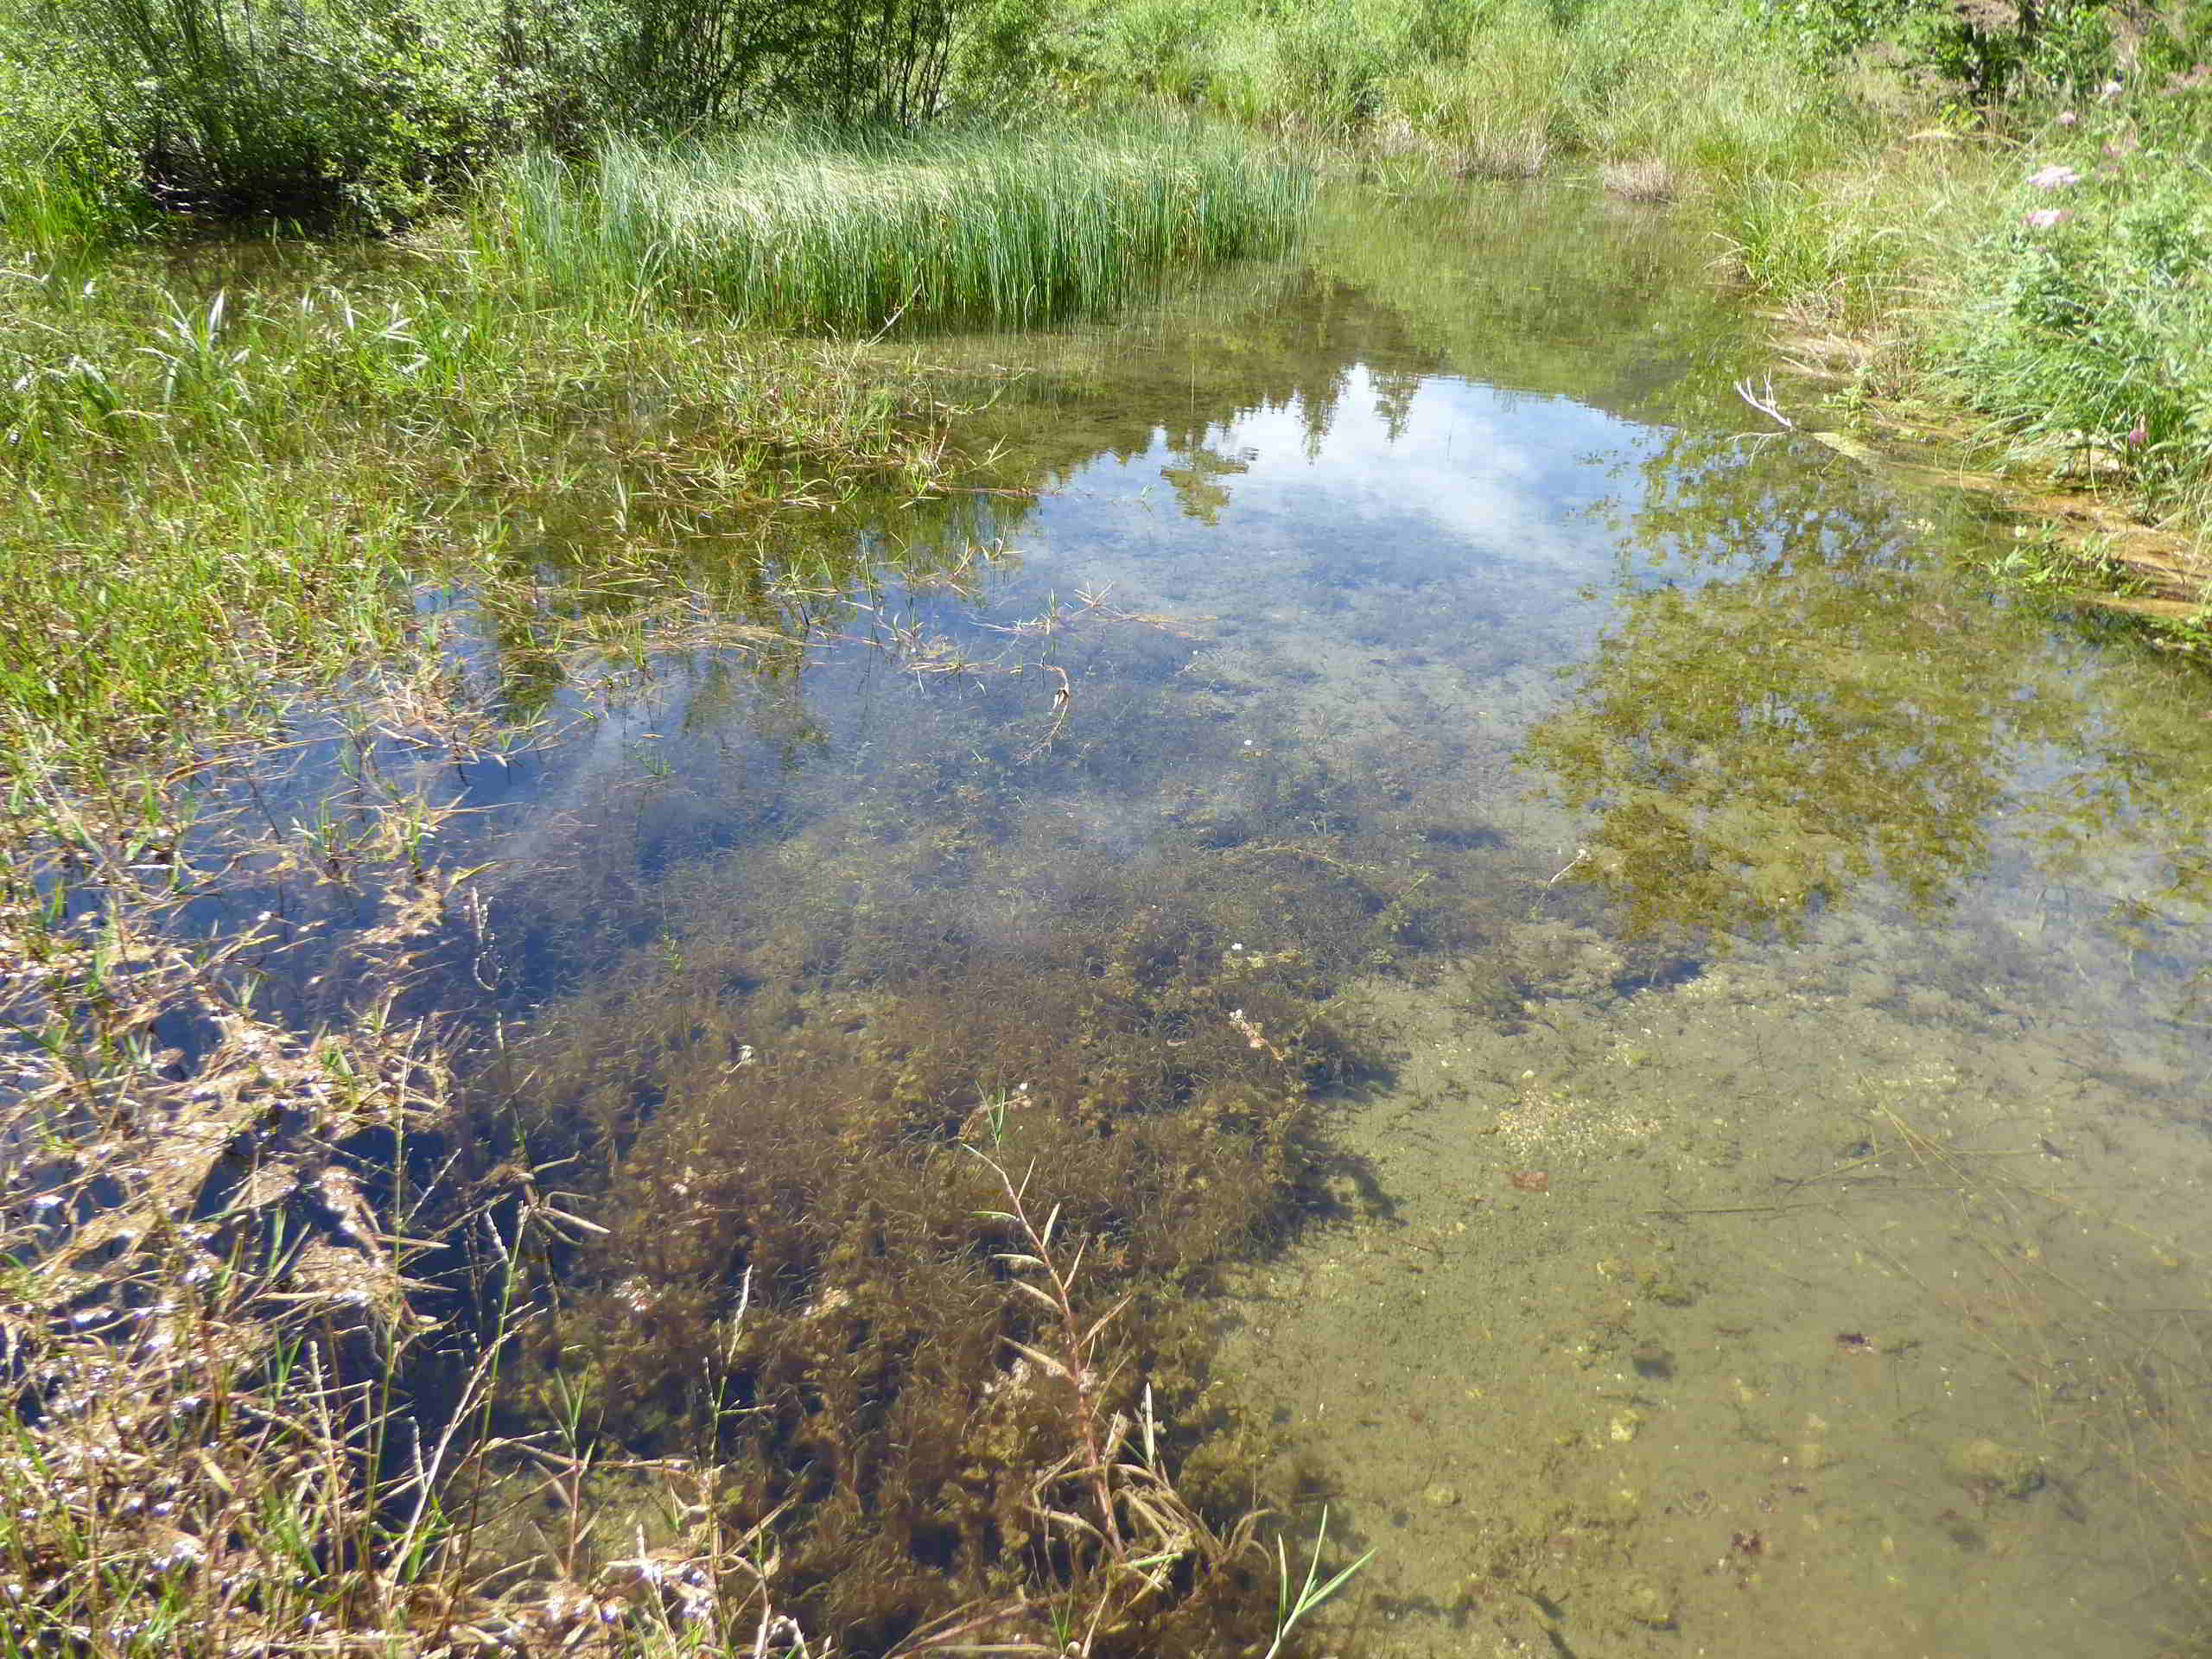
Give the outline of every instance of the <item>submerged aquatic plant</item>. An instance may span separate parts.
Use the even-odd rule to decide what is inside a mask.
[[[1279,983],[1236,988],[1277,1029],[1306,1033],[1298,1054],[1254,1050],[1193,976],[1211,976],[1220,955],[1139,913],[1124,916],[1103,976],[1085,969],[1086,939],[1043,955],[975,952],[963,971],[892,970],[872,989],[836,990],[843,973],[766,988],[711,1014],[693,995],[741,969],[720,938],[688,938],[683,957],[604,1016],[559,1022],[523,1062],[582,1085],[582,1096],[533,1088],[549,1154],[579,1109],[626,1151],[597,1208],[611,1232],[582,1246],[514,1384],[516,1405],[535,1413],[556,1404],[556,1376],[587,1393],[594,1433],[630,1456],[689,1455],[715,1463],[731,1525],[769,1527],[783,1604],[810,1630],[859,1649],[983,1599],[1071,1609],[1102,1654],[1215,1650],[1232,1628],[1255,1635],[1262,1614],[1242,1512],[1168,1475],[1169,1444],[1145,1390],[1184,1390],[1169,1286],[1254,1240],[1294,1193],[1313,1110],[1302,1077],[1332,1038]],[[1050,1168],[1058,1205],[1039,1218],[1026,1188],[982,1168],[963,1136],[999,1146],[1005,1166]],[[972,1077],[996,1071],[1034,1079],[1000,1128],[976,1109]],[[843,954],[848,970],[877,947],[905,955],[934,931],[920,916],[891,917],[888,933]],[[771,957],[801,942],[787,925],[758,938]],[[738,1031],[763,1040],[751,1063],[731,1063]],[[662,1095],[658,1110],[635,1124],[637,1087]]]
[[[1324,1508],[1303,1581],[1294,1580],[1287,1549],[1281,1541],[1277,1540],[1278,1610],[1275,1636],[1264,1659],[1274,1659],[1298,1624],[1334,1596],[1372,1560],[1376,1553],[1372,1548],[1323,1582],[1319,1576],[1327,1536],[1327,1511]]]
[[[995,676],[957,699],[923,695],[870,760],[861,804],[842,774],[798,793],[772,833],[658,875],[675,948],[644,940],[510,1046],[483,1084],[482,1141],[594,1172],[589,1209],[610,1230],[550,1260],[536,1282],[552,1311],[517,1351],[502,1395],[517,1424],[558,1422],[581,1395],[584,1431],[613,1460],[683,1456],[716,1471],[717,1511],[733,1530],[762,1528],[779,1608],[844,1651],[874,1652],[957,1609],[1006,1609],[988,1640],[1116,1656],[1261,1654],[1284,1631],[1253,1481],[1270,1433],[1206,1385],[1207,1288],[1221,1268],[1268,1247],[1317,1201],[1322,1086],[1367,1064],[1365,1021],[1338,993],[1408,933],[1465,926],[1427,868],[1368,861],[1382,847],[1355,832],[1350,789],[1256,759],[1224,769],[1223,798],[1141,857],[1101,861],[1078,817],[1025,806],[1125,775],[1115,734],[1146,734],[1134,764],[1186,770],[1191,741],[1241,755],[1239,740],[1128,672],[1131,655],[1187,661],[1189,643],[1124,623],[1117,670],[1084,679],[1080,715],[1049,749],[1024,740],[1043,715],[1033,688]],[[978,786],[977,767],[1006,769],[1006,791]]]

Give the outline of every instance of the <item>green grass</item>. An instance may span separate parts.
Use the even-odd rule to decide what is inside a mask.
[[[1990,416],[2007,437],[2049,456],[2124,476],[2157,511],[2172,511],[2201,525],[2212,517],[2212,90],[2176,97],[2152,93],[2083,112],[2071,125],[2047,124],[2011,156],[1966,249],[1957,286],[1929,331],[1929,358],[1954,396]]]
[[[1757,178],[1717,200],[1712,211],[1739,275],[1822,328],[1842,329],[1867,343],[1860,391],[1968,411],[2024,469],[2073,476],[2129,500],[2144,515],[2201,537],[2212,518],[2212,91],[2168,92],[2158,81],[2105,103],[2050,106],[2011,130],[1898,132],[1850,167]]]
[[[487,181],[469,218],[479,265],[546,300],[626,307],[650,300],[749,324],[874,332],[899,320],[970,319],[1015,324],[1109,306],[1155,289],[1171,269],[1281,246],[1307,200],[1301,174],[1255,156],[1249,144],[1197,129],[1145,131],[954,132],[832,139],[784,130],[672,147],[610,140],[584,165],[534,154]]]
[[[0,329],[12,346],[0,369],[0,532],[27,556],[0,563],[0,753],[124,753],[209,732],[253,730],[299,695],[380,662],[430,676],[443,671],[435,629],[411,599],[424,582],[464,588],[510,612],[541,609],[537,567],[506,556],[511,534],[556,497],[573,535],[603,544],[628,582],[646,518],[664,541],[688,518],[841,498],[872,480],[924,490],[941,463],[944,416],[925,377],[848,347],[798,343],[645,317],[617,332],[559,308],[531,308],[452,272],[303,281],[232,293],[182,287],[142,263],[114,263],[94,276],[25,261],[0,272]]]
[[[1417,146],[1465,174],[1529,175],[1560,161],[1658,163],[1679,188],[1777,165],[1802,165],[1835,154],[1853,136],[1830,87],[1787,59],[1745,9],[1710,0],[1490,0],[1454,7],[1417,0],[1078,0],[1061,15],[1055,32],[1062,79],[1072,95],[1104,103],[1136,87],[1268,127],[1306,127]]]
[[[1427,96],[1416,103],[1411,81],[1389,89],[1388,106],[1419,125],[1424,118],[1471,171],[1506,171],[1536,135],[1553,155],[1600,162],[1639,162],[1663,168],[1669,194],[1774,169],[1820,164],[1848,146],[1854,129],[1832,91],[1778,54],[1751,16],[1738,9],[1687,0],[1636,4],[1604,0],[1568,14],[1536,0],[1503,0],[1482,10],[1456,60],[1430,68],[1419,83]]]
[[[945,415],[928,376],[886,350],[774,336],[759,324],[881,326],[893,315],[982,315],[1010,321],[1126,298],[1164,280],[1171,266],[1281,241],[1305,201],[1300,179],[1218,138],[977,137],[820,145],[788,133],[683,151],[613,145],[586,171],[535,158],[476,199],[462,251],[392,252],[339,277],[315,256],[240,253],[229,286],[211,255],[207,276],[181,282],[148,257],[95,263],[27,253],[0,267],[0,534],[39,555],[0,563],[0,752],[127,752],[214,724],[231,733],[373,662],[442,672],[440,645],[411,595],[426,581],[463,588],[508,616],[530,612],[537,569],[507,555],[512,529],[556,498],[575,535],[615,550],[741,512],[788,501],[815,507],[873,484],[925,492],[944,466]]]

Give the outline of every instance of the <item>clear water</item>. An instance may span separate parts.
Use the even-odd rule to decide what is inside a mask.
[[[1213,1303],[1212,1408],[1272,1445],[1272,1484],[1375,1560],[1332,1611],[1330,1642],[1369,1654],[2157,1655],[2199,1630],[2199,1532],[2211,1501],[2205,907],[2212,772],[2204,685],[2180,664],[1993,595],[1974,569],[2010,531],[1942,495],[1906,494],[1813,441],[1771,433],[1729,388],[1758,359],[1758,323],[1710,286],[1705,249],[1657,218],[1560,193],[1339,200],[1297,261],[1224,275],[1138,319],[925,346],[963,394],[994,394],[966,438],[1002,446],[971,496],[825,520],[817,534],[922,550],[942,578],[774,601],[817,622],[808,649],[672,652],[571,741],[464,780],[486,818],[493,937],[519,1027],[636,1058],[601,1094],[616,1115],[673,1090],[665,1033],[709,1029],[769,1058],[806,997],[868,997],[953,933],[972,954],[1100,929],[1100,873],[1216,907],[1221,975],[1288,962],[1375,1033],[1382,1059],[1337,1090],[1308,1221],[1233,1270]],[[1347,889],[1269,887],[1255,870],[1335,864]]]

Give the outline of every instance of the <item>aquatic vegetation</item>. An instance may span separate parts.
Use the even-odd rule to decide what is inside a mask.
[[[1307,188],[1300,174],[1236,138],[1194,128],[1109,130],[1064,127],[1023,132],[935,130],[920,134],[769,130],[676,145],[609,139],[582,163],[541,153],[523,159],[487,183],[468,215],[475,258],[532,293],[568,303],[671,303],[750,324],[878,332],[901,321],[968,318],[1014,324],[1102,308],[1154,292],[1173,268],[1281,248],[1306,207]]]
[[[1055,1617],[1095,1630],[1098,1653],[1214,1652],[1279,1633],[1273,1562],[1253,1548],[1252,1438],[1206,1389],[1208,1287],[1319,1208],[1325,1094],[1376,1066],[1383,1051],[1346,988],[1477,926],[1486,908],[1526,911],[1529,887],[1488,876],[1489,854],[1447,845],[1379,857],[1398,837],[1320,766],[1270,764],[1162,691],[1192,644],[1126,620],[1091,637],[1074,721],[1043,750],[1022,728],[1046,719],[1020,685],[997,679],[910,708],[876,736],[860,780],[828,763],[739,846],[658,872],[656,934],[514,1033],[478,1088],[478,1156],[558,1165],[603,1231],[548,1255],[531,1294],[551,1311],[528,1331],[501,1382],[517,1427],[572,1419],[607,1458],[685,1457],[714,1471],[724,1520],[775,1553],[779,1606],[847,1648],[874,1651],[961,1607],[1027,1607],[999,1632],[1041,1637]],[[1138,823],[1107,816],[1113,799],[1161,798],[1166,811]],[[577,884],[579,908],[604,908],[596,879]],[[1095,855],[1100,833],[1128,837],[1121,857]],[[538,884],[531,908],[561,907],[558,884]]]
[[[1324,1510],[1303,1582],[1294,1580],[1286,1548],[1278,1540],[1277,1560],[1279,1589],[1276,1632],[1265,1659],[1274,1659],[1296,1625],[1340,1591],[1375,1554],[1373,1548],[1324,1581],[1320,1579],[1320,1566],[1326,1542],[1327,1515]]]
[[[929,904],[864,919],[846,946],[750,907],[682,936],[679,969],[635,969],[629,988],[553,1019],[515,1057],[536,1155],[556,1156],[585,1125],[616,1158],[593,1211],[607,1229],[563,1263],[558,1305],[509,1377],[539,1406],[574,1389],[592,1432],[632,1454],[712,1458],[727,1513],[772,1537],[785,1602],[810,1628],[868,1649],[976,1599],[1114,1609],[1100,1652],[1198,1651],[1263,1611],[1264,1580],[1231,1548],[1192,1543],[1214,1567],[1171,1595],[1128,1599],[1113,1588],[1143,1509],[1112,1490],[1107,1421],[1139,1422],[1148,1388],[1174,1424],[1193,1394],[1173,1303],[1287,1219],[1315,1149],[1314,1081],[1355,1063],[1356,1049],[1295,968],[1224,981],[1225,947],[1156,869],[1062,894],[1083,924],[1013,950],[949,938]],[[981,1152],[1051,1205],[1066,1266],[1052,1269],[1043,1310],[993,1268],[1007,1253],[1042,1264],[1045,1224],[1011,1211]],[[1237,1533],[1239,1505],[1183,1479],[1175,1487],[1222,1536]],[[764,977],[790,948],[816,958],[796,983]],[[887,950],[904,970],[861,969]],[[1231,1014],[1266,1034],[1255,1046]]]
[[[710,530],[759,538],[764,510],[791,503],[810,511],[870,481],[914,492],[942,473],[945,410],[934,388],[899,365],[842,349],[646,323],[610,338],[579,315],[515,309],[495,289],[460,281],[379,275],[348,285],[275,279],[261,289],[187,288],[125,264],[92,276],[27,264],[0,287],[9,347],[0,395],[11,537],[47,554],[8,563],[0,621],[0,714],[15,753],[57,746],[118,752],[219,719],[232,733],[266,719],[291,698],[370,667],[423,684],[416,703],[432,707],[453,674],[440,622],[414,602],[423,584],[447,585],[510,618],[565,607],[568,645],[581,647],[593,614],[586,593],[638,588],[604,558],[549,584],[543,539],[526,560],[509,556],[508,543],[530,518],[645,556],[652,544]],[[580,444],[575,423],[588,410],[593,437]]]
[[[1650,1393],[1700,1377],[1718,1259],[1657,1243],[1703,1193],[1652,1191],[1662,1158],[1614,1155],[1686,1125],[1664,1167],[1700,1187],[1828,1168],[1820,1143],[1738,1169],[1794,1118],[1789,1066],[1824,1024],[1728,1027],[1670,1062],[1666,1046],[1767,1007],[1816,1021],[1834,992],[1731,976],[1694,954],[1697,926],[1841,915],[1894,861],[1932,903],[1986,852],[2015,776],[1992,743],[2047,741],[2108,779],[2084,810],[2165,819],[2125,891],[2134,999],[2161,979],[2163,906],[2203,890],[2198,772],[2151,753],[2185,748],[2196,710],[2171,680],[2154,719],[2020,670],[2041,625],[1946,593],[1955,573],[1907,570],[1907,519],[1781,444],[1668,443],[1561,400],[1439,385],[1465,372],[1621,410],[1655,407],[1704,335],[1625,344],[1662,275],[1653,216],[1538,247],[1524,219],[1494,227],[1519,259],[1460,289],[1411,215],[1319,251],[1243,313],[1021,344],[1064,372],[1012,389],[974,440],[1047,429],[945,494],[937,399],[1003,376],[1005,338],[954,343],[951,376],[885,369],[876,351],[746,346],[695,308],[647,307],[640,358],[568,338],[591,304],[523,310],[454,350],[413,277],[356,276],[339,298],[401,301],[408,326],[355,334],[355,379],[318,293],[309,349],[274,284],[171,292],[146,334],[93,327],[38,359],[23,474],[70,535],[90,521],[68,492],[117,499],[67,580],[95,598],[170,568],[126,535],[209,508],[174,655],[167,633],[91,616],[117,639],[129,675],[43,650],[107,711],[62,731],[74,766],[31,776],[10,852],[9,1008],[55,1112],[10,1141],[73,1206],[130,1192],[122,1227],[150,1240],[80,1268],[93,1278],[17,1284],[4,1313],[41,1370],[17,1396],[35,1455],[1,1474],[41,1639],[103,1616],[118,1652],[435,1631],[436,1641],[855,1653],[993,1646],[1198,1655],[1319,1645],[1315,1602],[1373,1538],[1328,1558],[1297,1543],[1321,1494],[1223,1379],[1219,1286],[1316,1215],[1384,1214],[1402,1193],[1339,1147],[1396,1066],[1421,1078],[1402,1115],[1409,1165],[1454,1170],[1448,1192],[1361,1238],[1363,1286],[1435,1295],[1423,1378],[1476,1317],[1516,1357],[1616,1359]],[[1602,588],[1609,537],[1625,545],[1611,650],[1572,689],[1596,721],[1560,720],[1535,751],[1588,785],[1587,847],[1528,806],[1504,758],[1542,669],[1586,645],[1550,569],[1522,609],[1484,607],[1510,575],[1427,523],[1341,537],[1310,582],[1262,572],[1268,462],[1357,419],[1370,474],[1446,391],[1460,421],[1569,415],[1624,470],[1561,468],[1586,516],[1549,550]],[[1503,1518],[1471,1561],[1463,1535],[1436,1601],[1544,1588],[1579,1535],[1618,1566],[1639,1502],[1619,1476],[1527,1515],[1424,1474],[1409,1533]],[[489,766],[446,764],[579,703],[603,672],[626,694],[569,743],[503,841],[442,804],[511,800]],[[1634,1257],[1573,1274],[1608,1310],[1571,1354],[1557,1328],[1566,1274],[1533,1260],[1525,1298],[1492,1296],[1504,1255],[1542,1223],[1637,1230]],[[1793,1376],[1888,1365],[1922,1319],[1904,1284],[1808,1310]],[[2040,1444],[1946,1420],[1945,1435],[2018,1448],[1942,1498],[2054,1518],[2071,1469]],[[1724,1495],[1702,1544],[1746,1605],[1761,1567],[1800,1560],[1798,1522]],[[1995,994],[2037,947],[1971,935],[1941,975],[1854,993],[1913,1001]],[[1710,1601],[1670,1571],[1577,1606],[1632,1637]],[[131,1484],[46,1478],[113,1450],[102,1433],[148,1446],[185,1522],[131,1509]],[[1026,575],[990,543],[1091,454],[1137,458],[1144,499],[1116,503],[1103,467],[1032,520]],[[225,470],[266,459],[272,491],[332,481],[225,542]],[[1057,596],[1075,537],[1160,617]],[[334,530],[390,458],[391,528],[346,519],[383,557],[356,590]],[[460,1009],[448,1038],[474,1048],[464,1114],[412,1021]],[[1302,502],[1265,533],[1295,560],[1345,523]],[[133,1411],[39,1417],[120,1364]],[[1594,1419],[1596,1451],[1650,1452],[1648,1402]],[[1412,1402],[1423,1428],[1484,1418],[1460,1376]],[[174,1189],[133,1150],[150,1125],[188,1131]],[[128,392],[105,417],[80,416],[68,355]],[[298,400],[334,438],[289,430],[284,365],[339,389]],[[264,796],[269,736],[305,741],[293,787]],[[1536,335],[1564,294],[1598,296],[1548,359]],[[1887,1077],[1898,1029],[1870,1024],[1847,1068]],[[1689,943],[1620,936],[1653,891]],[[236,1366],[185,1353],[178,1332],[238,1337]],[[253,580],[237,639],[207,588]],[[816,361],[850,371],[811,395],[778,365]],[[26,1211],[9,1248],[42,1258],[54,1229]],[[2031,693],[2010,715],[1942,671]],[[1479,1274],[1451,1296],[1433,1263],[1457,1249]],[[1214,604],[1191,550],[1230,549]],[[1565,245],[1596,250],[1611,286],[1589,286]],[[35,296],[48,327],[67,322],[67,284]],[[365,651],[313,632],[319,601]]]
[[[427,1204],[409,1161],[442,1124],[445,1052],[410,1001],[439,954],[467,959],[470,868],[454,857],[453,766],[527,742],[561,685],[604,686],[664,651],[711,642],[770,665],[846,615],[845,594],[904,561],[897,550],[797,540],[784,569],[772,525],[879,484],[910,492],[942,475],[945,408],[935,386],[885,355],[645,323],[612,337],[575,314],[526,310],[446,267],[348,270],[248,253],[205,276],[123,261],[90,270],[23,261],[0,283],[0,462],[10,557],[0,571],[0,1009],[7,1021],[6,1386],[16,1425],[4,1470],[10,1650],[151,1655],[316,1640],[316,1628],[459,1629],[487,1612],[467,1503],[487,1446],[480,1410],[502,1341],[499,1259],[525,1234],[511,1198],[490,1224],[462,1193]],[[918,556],[956,584],[975,551]]]
[[[0,1327],[6,1331],[7,1454],[0,1457],[0,1567],[10,1586],[0,1652],[216,1655],[246,1639],[276,1646],[307,1642],[332,1618],[403,1624],[429,1602],[456,1610],[474,1599],[467,1567],[447,1552],[436,1481],[470,1465],[473,1452],[412,1440],[400,1381],[425,1336],[410,1306],[432,1217],[410,1150],[443,1122],[449,1055],[423,1025],[395,1014],[392,992],[442,919],[450,883],[425,870],[396,812],[346,850],[351,876],[307,876],[304,889],[341,880],[391,899],[326,931],[309,898],[293,940],[327,948],[325,1018],[312,1027],[254,993],[276,931],[259,925],[218,938],[180,924],[196,892],[248,849],[162,822],[158,791],[138,792],[119,827],[111,802],[80,803],[48,779],[12,783],[6,874],[0,893],[0,1009],[11,1031],[9,1102],[0,1121]]]
[[[2085,719],[2075,687],[2036,658],[2044,622],[2031,613],[1970,628],[1961,620],[1953,572],[1931,573],[1910,551],[1921,524],[1897,502],[1811,494],[1778,458],[1724,436],[1679,432],[1644,462],[1637,507],[1621,518],[1624,567],[1700,574],[1697,586],[1655,585],[1632,595],[1580,676],[1579,696],[1532,728],[1525,753],[1557,798],[1597,813],[1586,855],[1567,877],[1612,894],[1639,928],[1795,926],[1877,874],[1917,906],[1934,912],[1986,868],[1999,809],[2031,824],[2046,870],[2081,869],[2111,823],[2139,811],[2149,824],[2195,816],[2192,748],[2162,734],[2168,693],[2131,702],[2126,721],[2137,734],[2116,741],[2062,793],[2028,809],[2006,800],[2005,770],[2022,747],[2057,741]],[[2193,906],[2207,891],[2198,860],[2158,830],[2160,891]],[[2148,662],[2131,671],[2188,700],[2194,675]],[[1707,671],[1716,659],[1734,664],[1725,683]]]

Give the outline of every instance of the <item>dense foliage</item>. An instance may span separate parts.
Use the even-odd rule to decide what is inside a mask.
[[[1951,0],[1753,0],[1770,24],[1800,51],[1818,60],[1833,60],[1872,48],[1887,48],[1913,71],[1986,103],[2036,84],[2087,86],[2110,74],[2117,35],[2134,10],[2123,0],[2023,0],[2018,4],[1964,5]]]
[[[0,122],[0,155],[15,180],[0,187],[0,213],[60,227],[158,210],[390,226],[414,216],[486,157],[539,141],[571,148],[612,130],[668,133],[725,127],[793,110],[838,121],[914,123],[937,111],[969,22],[987,51],[992,19],[981,0],[559,0],[523,6],[508,0],[12,0],[0,6],[0,87],[11,113]]]

